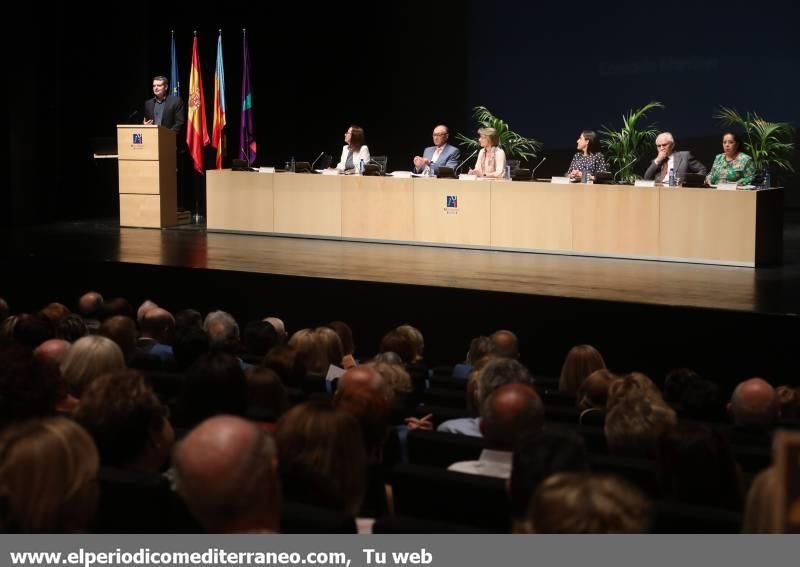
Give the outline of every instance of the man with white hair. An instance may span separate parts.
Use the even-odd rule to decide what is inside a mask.
[[[239,326],[234,317],[225,311],[217,310],[209,313],[206,317],[203,324],[203,329],[207,334],[209,338],[209,346],[212,351],[220,351],[225,352],[237,357],[243,370],[252,366],[241,359],[239,355],[241,350],[240,339],[240,331]]]
[[[285,328],[284,322],[279,318],[270,316],[262,320],[272,325],[276,332],[278,336],[278,344],[285,344],[288,340],[288,334]]]
[[[704,176],[708,173],[706,167],[692,156],[690,151],[674,151],[675,141],[671,132],[662,132],[657,137],[655,142],[657,151],[657,155],[648,168],[644,175],[645,180],[654,180],[658,182],[668,183],[670,170],[674,171],[674,176],[679,180],[684,180],[687,172],[699,174]]]

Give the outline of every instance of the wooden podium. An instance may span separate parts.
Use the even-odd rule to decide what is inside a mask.
[[[117,138],[119,162],[119,182],[120,226],[161,228],[177,224],[176,133],[169,129],[153,125],[117,125]]]

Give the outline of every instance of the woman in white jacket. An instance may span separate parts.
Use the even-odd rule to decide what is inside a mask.
[[[341,158],[336,168],[341,171],[353,170],[359,163],[362,159],[365,165],[369,162],[370,158],[369,150],[365,142],[365,134],[363,128],[352,124],[347,130],[344,137],[345,145],[343,148]]]

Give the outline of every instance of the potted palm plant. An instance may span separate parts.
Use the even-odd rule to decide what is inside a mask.
[[[600,131],[602,137],[601,142],[606,151],[605,156],[609,165],[613,170],[615,181],[622,183],[632,183],[639,177],[636,172],[644,150],[649,149],[658,133],[657,129],[651,126],[645,127],[639,124],[651,110],[664,108],[663,103],[656,101],[652,101],[638,109],[630,110],[627,115],[622,115],[623,125],[620,130],[613,130],[605,126]]]
[[[542,142],[532,138],[527,138],[511,130],[507,123],[494,115],[485,106],[478,106],[473,109],[473,116],[480,128],[494,128],[499,138],[499,143],[509,160],[529,160],[534,159],[543,146]],[[480,149],[479,141],[459,133],[456,137],[467,152]]]
[[[776,168],[791,172],[795,171],[790,160],[796,146],[793,141],[794,129],[789,122],[770,122],[764,119],[757,114],[748,112],[743,116],[733,108],[721,107],[714,117],[720,120],[724,126],[739,126],[744,132],[744,151],[752,158],[756,170],[763,173]]]

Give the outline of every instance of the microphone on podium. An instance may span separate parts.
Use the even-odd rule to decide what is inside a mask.
[[[468,161],[476,154],[480,151],[477,149],[473,151],[474,152],[464,160],[458,166],[455,170],[454,173],[456,175],[458,174],[458,170]]]

